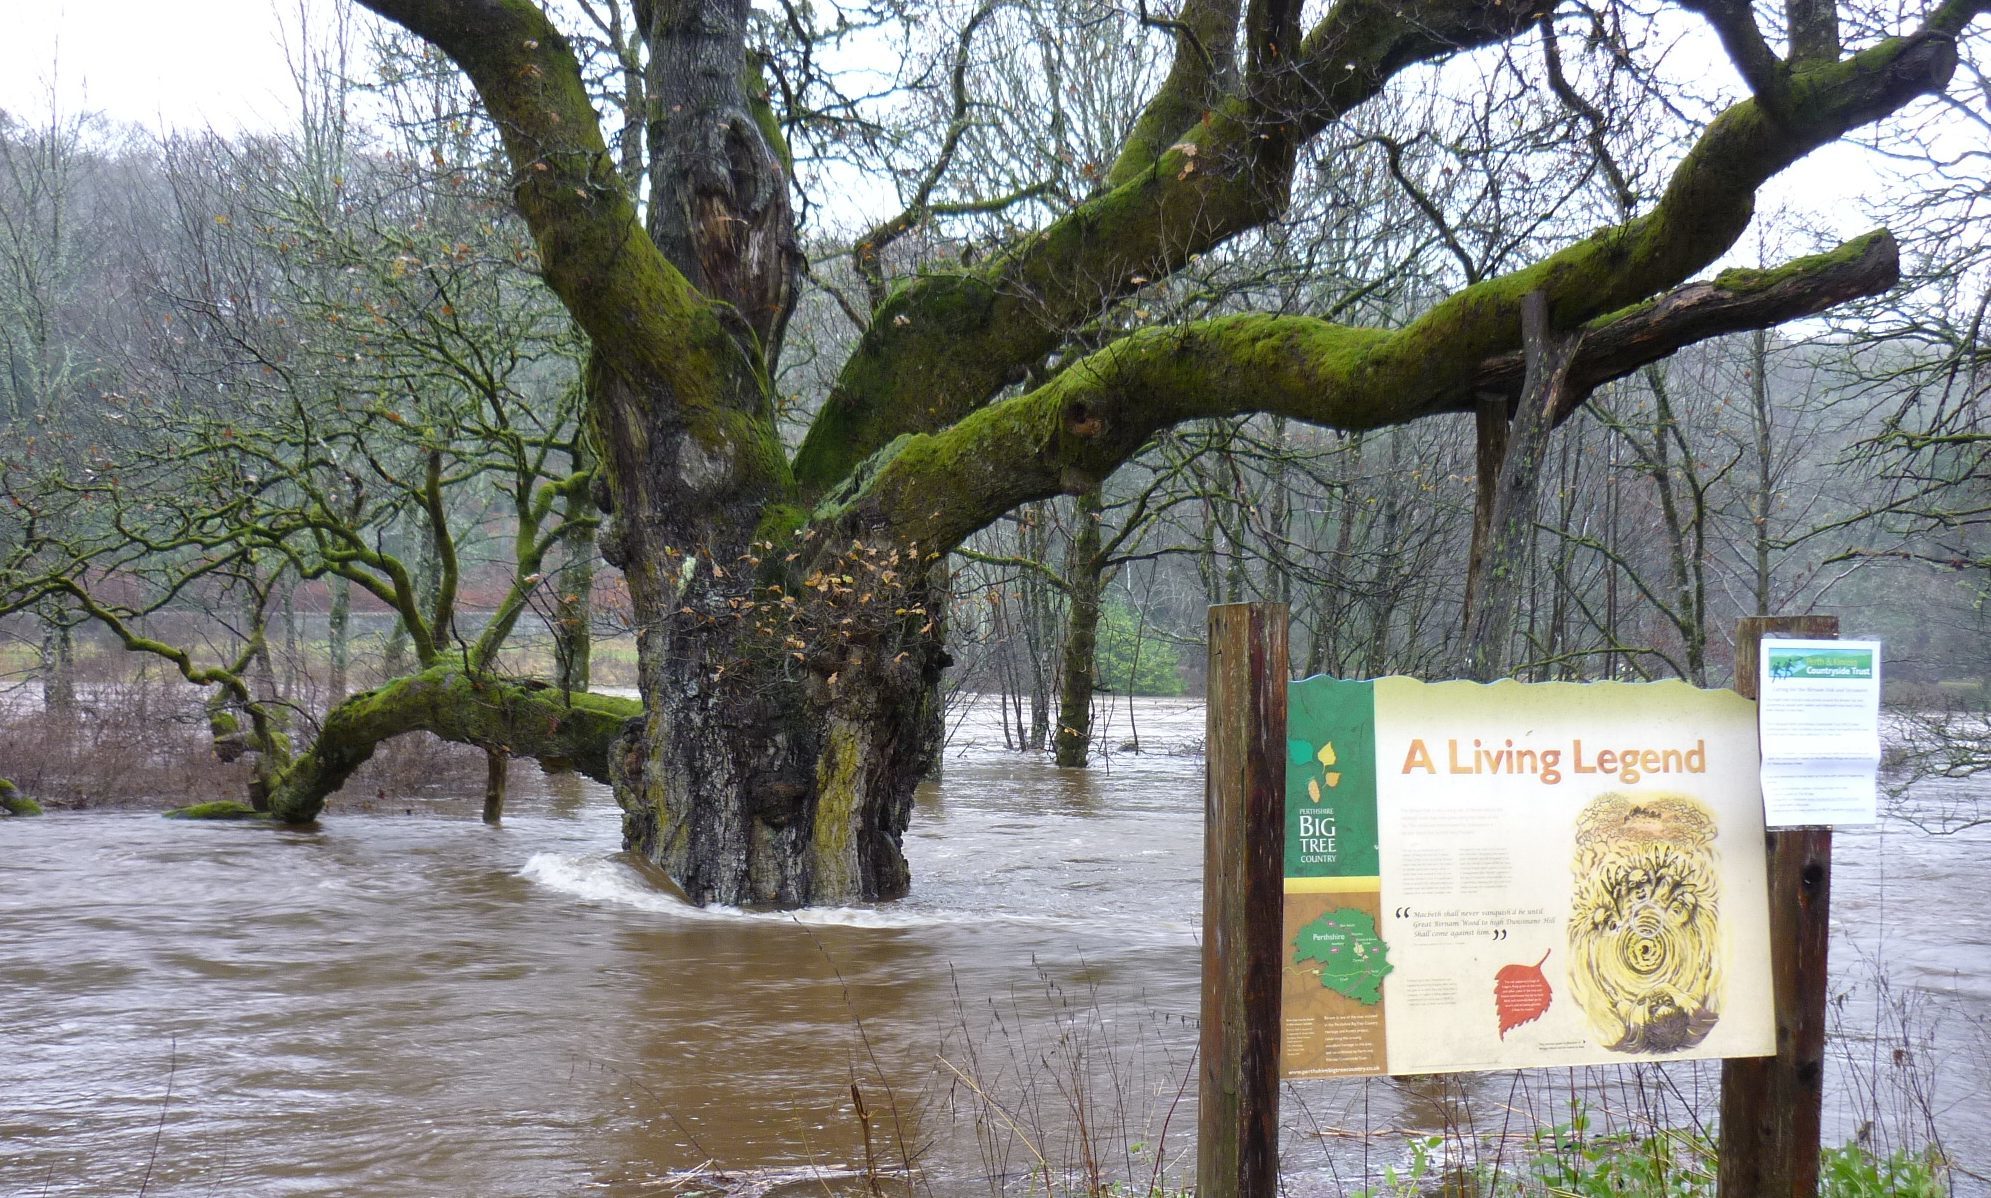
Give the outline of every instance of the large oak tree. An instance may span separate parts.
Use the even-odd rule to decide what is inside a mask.
[[[1774,12],[1734,0],[1693,0],[1751,92],[1701,127],[1653,203],[1526,266],[1469,284],[1394,328],[1358,327],[1292,314],[1244,314],[1135,330],[1101,342],[1096,316],[1107,305],[1278,218],[1289,204],[1300,152],[1416,66],[1536,34],[1556,6],[1544,0],[1336,0],[1305,19],[1297,0],[1185,0],[1167,17],[1175,58],[1090,197],[972,262],[925,270],[884,289],[797,452],[783,450],[771,383],[801,272],[786,155],[748,62],[749,0],[652,0],[638,4],[650,186],[641,204],[607,145],[572,43],[532,0],[364,0],[367,6],[434,43],[468,74],[502,138],[546,280],[590,339],[589,414],[601,453],[604,555],[626,573],[639,627],[643,720],[625,733],[611,761],[629,840],[700,901],[797,903],[897,896],[909,885],[900,839],[933,746],[928,731],[945,656],[938,563],[961,540],[1023,502],[1092,488],[1164,426],[1257,411],[1357,431],[1508,401],[1519,426],[1553,422],[1584,389],[1705,336],[1779,321],[1888,284],[1893,247],[1883,234],[1783,271],[1741,273],[1686,287],[1739,239],[1763,184],[1813,150],[1947,85],[1962,36],[1991,0],[1946,0],[1914,27],[1849,47],[1829,2],[1792,0]]]

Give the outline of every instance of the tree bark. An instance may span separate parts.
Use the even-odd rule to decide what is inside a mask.
[[[1103,504],[1100,491],[1095,487],[1079,497],[1075,505],[1076,534],[1069,550],[1066,576],[1068,603],[1067,623],[1063,642],[1057,731],[1053,759],[1058,766],[1077,768],[1087,766],[1093,730],[1092,703],[1094,697],[1098,628],[1101,615],[1105,568],[1102,529]]]
[[[1534,522],[1542,467],[1558,411],[1574,406],[1569,374],[1581,341],[1580,335],[1559,334],[1550,327],[1546,296],[1532,292],[1522,306],[1528,374],[1515,416],[1508,428],[1495,486],[1479,493],[1491,502],[1485,518],[1474,523],[1488,530],[1485,549],[1473,555],[1478,567],[1468,593],[1474,596],[1464,640],[1466,676],[1487,682],[1503,677],[1512,669],[1514,629],[1528,552],[1534,538]]]
[[[930,766],[940,670],[945,666],[936,614],[944,597],[926,585],[924,567],[903,549],[856,544],[772,598],[766,588],[721,592],[708,586],[686,595],[642,658],[648,716],[621,739],[612,760],[626,843],[663,867],[698,902],[795,905],[812,901],[895,898],[905,893],[910,878],[901,847],[916,785]],[[793,606],[780,601],[797,588],[804,592]]]
[[[547,687],[471,674],[452,666],[440,666],[352,696],[329,711],[314,742],[282,771],[269,792],[268,807],[275,819],[291,824],[314,821],[327,798],[389,738],[423,730],[453,742],[474,745],[495,753],[569,762],[582,774],[604,783],[611,780],[610,750],[641,709],[636,701],[588,694],[564,695]]]
[[[794,303],[801,259],[796,243],[785,152],[768,111],[758,69],[750,69],[746,47],[750,0],[638,0],[637,11],[650,52],[646,83],[651,194],[648,218],[652,240],[700,294],[725,303],[770,373],[778,360],[781,337]]]
[[[335,575],[329,581],[330,598],[328,612],[328,656],[329,660],[328,703],[334,706],[346,698],[349,690],[351,583],[346,577]]]

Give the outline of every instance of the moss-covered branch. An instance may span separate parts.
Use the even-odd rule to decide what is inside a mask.
[[[13,782],[0,777],[0,817],[17,816],[31,816],[43,814],[41,806],[34,800],[21,792]]]
[[[1242,8],[1237,0],[1186,0],[1173,20],[1161,22],[1173,35],[1174,53],[1169,72],[1142,111],[1106,177],[1109,185],[1117,187],[1152,169],[1167,150],[1197,125],[1204,114],[1214,108],[1233,83],[1236,70],[1236,32]]]
[[[926,275],[894,291],[876,313],[796,458],[796,478],[806,496],[825,495],[870,454],[900,435],[941,430],[987,401],[1103,304],[1180,267],[1192,255],[1267,219],[1281,207],[1284,181],[1266,175],[1256,105],[1234,95],[1217,103],[1151,164],[976,270]],[[1509,276],[1461,291],[1393,347],[1462,385],[1483,359],[1519,344],[1519,297],[1539,288],[1554,297],[1556,325],[1567,328],[1680,283],[1728,249],[1751,219],[1756,188],[1804,154],[1945,84],[1955,63],[1954,34],[1982,5],[1956,2],[1939,9],[1924,32],[1876,44],[1851,58],[1779,67],[1775,95],[1734,105],[1712,123],[1677,170],[1655,210]],[[1511,36],[1541,15],[1536,6],[1431,2],[1405,6],[1373,0],[1342,0],[1304,38],[1289,102],[1295,130],[1308,137],[1376,92],[1410,64]]]
[[[1077,493],[1099,482],[1161,428],[1190,419],[1265,412],[1354,431],[1387,426],[1442,412],[1471,410],[1479,394],[1511,394],[1520,382],[1512,351],[1440,366],[1404,349],[1441,339],[1426,323],[1449,319],[1453,310],[1443,307],[1400,332],[1350,327],[1305,317],[1245,315],[1138,332],[1075,364],[1034,392],[993,404],[939,434],[904,437],[887,448],[848,490],[832,497],[816,520],[853,529],[888,527],[921,544],[952,545],[1020,503],[1062,492]],[[1705,337],[1775,324],[1892,285],[1896,262],[1894,242],[1883,231],[1774,271],[1731,271],[1629,311],[1609,312],[1587,328],[1570,376],[1589,384],[1620,375]]]
[[[795,476],[804,498],[816,499],[838,484],[867,456],[897,436],[943,428],[978,408],[1115,299],[1180,269],[1194,256],[1273,217],[1283,208],[1290,179],[1290,145],[1268,156],[1263,97],[1249,99],[1232,90],[1198,111],[1179,137],[1133,169],[1123,154],[1114,185],[977,268],[925,274],[893,291],[879,307],[795,458]],[[1374,0],[1341,0],[1308,35],[1292,71],[1280,74],[1287,109],[1273,115],[1292,136],[1307,137],[1378,93],[1391,78],[1414,63],[1505,39],[1528,27],[1549,6],[1541,2],[1494,5],[1445,0],[1398,6]]]
[[[1584,327],[1584,348],[1572,374],[1572,391],[1579,400],[1597,387],[1690,345],[1712,337],[1765,328],[1814,315],[1851,300],[1877,295],[1893,287],[1899,278],[1899,248],[1888,230],[1876,230],[1822,254],[1797,259],[1772,269],[1730,269],[1710,281],[1687,284],[1645,303],[1597,318]],[[1519,352],[1488,359],[1477,375],[1475,391],[1511,397],[1518,393],[1525,365]]]
[[[299,755],[269,796],[272,815],[283,822],[310,822],[353,771],[368,760],[381,742],[409,732],[426,731],[444,739],[511,755],[566,762],[587,776],[607,783],[611,746],[629,720],[642,714],[639,701],[585,693],[566,693],[535,684],[442,665],[348,698],[329,712],[313,745]]]

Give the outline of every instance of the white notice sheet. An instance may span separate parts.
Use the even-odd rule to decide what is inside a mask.
[[[1881,682],[1879,642],[1866,641],[1765,639],[1760,649],[1759,712],[1762,788],[1767,826],[1870,824],[1877,820],[1876,777],[1880,758],[1879,705]]]

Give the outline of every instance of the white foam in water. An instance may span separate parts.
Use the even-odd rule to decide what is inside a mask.
[[[625,863],[610,855],[543,852],[530,856],[518,875],[547,889],[588,902],[619,906],[684,920],[775,922],[877,929],[1000,925],[1059,929],[1070,933],[1109,932],[1122,941],[1128,936],[1124,921],[982,910],[913,911],[901,904],[893,907],[815,907],[792,910],[754,911],[719,905],[700,908],[655,887]],[[1200,929],[1192,923],[1150,919],[1141,926],[1148,935],[1165,942],[1195,939]]]
[[[808,908],[791,911],[751,911],[720,905],[697,907],[652,886],[625,864],[606,855],[541,852],[529,857],[519,875],[546,888],[587,901],[628,907],[682,919],[726,921],[750,920],[870,928],[908,928],[956,922],[948,917],[860,907]],[[971,918],[964,912],[958,918],[963,921]]]

